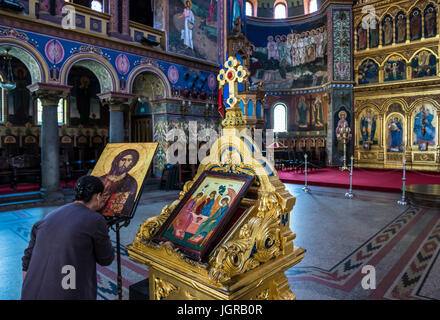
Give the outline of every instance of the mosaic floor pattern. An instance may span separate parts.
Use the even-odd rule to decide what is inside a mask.
[[[295,245],[307,248],[304,260],[295,267],[286,272],[290,284],[298,299],[420,299],[425,300],[440,299],[440,212],[427,209],[397,206],[392,195],[365,191],[356,193],[354,201],[345,199],[341,190],[318,187],[314,187],[311,194],[304,194],[299,186],[288,185],[289,191],[298,198],[291,217],[291,228],[297,235]],[[21,288],[21,258],[29,240],[30,232],[33,224],[54,208],[35,208],[0,213],[0,299],[19,299]],[[129,259],[125,246],[131,243],[140,224],[150,216],[158,214],[163,206],[172,202],[177,196],[178,192],[164,192],[156,191],[145,194],[140,203],[137,214],[129,226],[121,230],[121,254],[123,282],[123,298],[128,300],[128,290],[129,286],[148,277],[148,268]],[[115,260],[109,267],[98,266],[98,300],[117,300],[117,287],[116,280],[117,268]],[[376,290],[364,290],[361,284],[364,275],[361,270],[367,265],[375,267]],[[112,231],[112,240],[115,246],[114,235]]]

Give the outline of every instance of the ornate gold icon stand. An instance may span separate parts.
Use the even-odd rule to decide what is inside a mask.
[[[223,124],[223,135],[215,142],[210,150],[210,155],[203,160],[194,179],[186,183],[178,199],[169,206],[165,206],[160,214],[145,221],[141,226],[132,244],[127,247],[130,257],[149,266],[149,285],[150,299],[223,300],[280,300],[296,298],[290,287],[284,272],[300,262],[303,258],[306,250],[295,246],[293,242],[296,236],[290,229],[290,215],[296,200],[285,188],[272,165],[261,155],[261,151],[250,136],[240,130],[247,126],[239,105],[238,82],[246,81],[249,72],[232,56],[225,64],[226,68],[220,71],[218,77],[219,83],[229,85],[228,107]],[[151,240],[199,177],[205,170],[219,172],[253,175],[255,180],[246,196],[241,200],[240,205],[244,212],[214,249],[205,263],[191,260],[169,242],[157,244]]]

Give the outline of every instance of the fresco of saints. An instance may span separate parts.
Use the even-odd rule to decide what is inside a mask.
[[[392,17],[387,17],[384,22],[383,28],[384,44],[385,45],[387,45],[392,44],[393,40],[393,32],[394,34],[393,28],[393,24],[391,18]]]
[[[109,173],[101,177],[100,178],[104,185],[103,199],[105,202],[102,214],[105,216],[127,216],[129,215],[134,203],[138,188],[137,181],[129,173],[130,170],[135,167],[139,159],[139,152],[133,149],[127,149],[118,154],[114,159]]]
[[[367,108],[365,116],[362,116],[360,123],[361,127],[361,133],[363,141],[364,142],[368,142],[372,144],[374,140],[376,131],[376,127],[377,115],[373,115],[371,109]]]
[[[397,31],[397,43],[401,43],[406,41],[406,21],[405,16],[404,14],[400,14],[397,19],[396,25]]]
[[[207,240],[208,238],[207,236],[215,229],[223,217],[225,213],[229,210],[229,206],[230,198],[226,196],[226,197],[222,198],[220,202],[221,204],[220,208],[216,212],[215,214],[209,217],[200,225],[196,233],[192,237],[187,240],[191,243],[198,244],[202,239]],[[204,241],[199,244],[202,246]]]
[[[192,4],[191,0],[185,0],[185,8],[183,13],[181,17],[185,18],[184,19],[184,29],[181,30],[181,38],[184,42],[185,47],[188,48],[194,49],[193,42],[193,31],[195,20],[195,18],[192,9]]]
[[[275,41],[274,40],[273,36],[269,36],[268,39],[267,49],[268,55],[268,60],[272,59],[279,60],[279,54],[277,49],[277,45]]]
[[[411,40],[417,40],[421,38],[421,30],[422,26],[421,15],[419,11],[418,10],[414,10],[412,14],[412,17],[410,23]]]
[[[322,127],[323,125],[322,120],[323,122],[322,115],[322,103],[320,97],[318,96],[312,106],[312,124],[313,124],[317,127]]]
[[[298,124],[300,128],[307,128],[308,124],[308,114],[309,108],[306,103],[305,101],[305,97],[301,97],[301,99],[299,105],[297,106],[298,118]]]
[[[394,119],[390,120],[388,127],[389,133],[388,141],[389,147],[388,151],[391,152],[401,152],[403,151],[402,146],[403,148],[403,129],[402,124],[398,117],[394,117]]]
[[[316,46],[315,42],[314,33],[316,33],[316,30],[312,31],[314,32],[307,33],[310,35],[307,38],[307,62],[312,62],[316,60]]]
[[[298,65],[301,65],[305,63],[306,56],[305,47],[305,36],[303,32],[298,40],[298,47],[299,61]]]
[[[425,15],[426,35],[426,37],[434,37],[436,34],[436,13],[433,7],[429,7]]]
[[[323,58],[324,56],[324,33],[325,31],[321,28],[320,28],[315,36],[316,50],[316,56],[319,58]]]
[[[290,58],[290,54],[288,54],[288,52],[287,37],[284,35],[280,37],[280,43],[278,47],[279,52],[280,56],[280,60],[281,62],[285,61],[285,63],[289,64]]]
[[[292,60],[291,51],[293,43],[293,34],[291,33],[287,35],[286,46],[286,61],[288,65],[292,65]]]
[[[254,45],[251,45],[249,49],[250,62],[250,66],[249,70],[251,75],[255,75],[259,69],[263,69],[263,65],[261,61]]]
[[[291,53],[291,57],[292,65],[293,67],[297,66],[299,63],[298,38],[299,40],[298,34],[294,34],[293,39],[291,50],[290,55]]]
[[[416,115],[414,122],[414,131],[416,138],[415,144],[417,145],[421,144],[426,143],[430,145],[435,145],[435,139],[436,129],[432,123],[434,119],[434,115],[430,113],[429,107],[425,106],[421,106],[418,113]]]

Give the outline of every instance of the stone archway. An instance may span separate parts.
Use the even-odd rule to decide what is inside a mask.
[[[132,93],[139,97],[144,98],[148,98],[152,101],[165,98],[167,95],[165,86],[161,78],[154,73],[146,71],[136,76],[133,82]]]
[[[101,89],[101,93],[110,92],[119,92],[119,84],[118,77],[116,72],[113,68],[108,61],[101,57],[88,54],[82,54],[71,57],[67,60],[62,67],[61,76],[61,84],[67,84],[69,74],[72,67],[76,66],[85,68],[92,72],[96,76],[99,81]]]
[[[157,74],[147,71],[145,71],[140,73],[133,79],[131,88],[132,92],[136,97],[131,107],[131,113],[132,117],[131,126],[133,141],[140,142],[153,142],[153,116],[155,104],[156,101],[166,98],[167,96],[166,88],[161,78]]]
[[[28,45],[24,43],[20,43],[11,39],[2,39],[0,46],[0,53],[4,54],[8,50],[9,55],[21,61],[26,67],[30,73],[32,81],[32,83],[42,82],[46,82],[48,79],[48,69],[45,62],[43,58],[36,50],[32,48]]]

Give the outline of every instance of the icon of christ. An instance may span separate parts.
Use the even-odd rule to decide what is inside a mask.
[[[104,185],[104,190],[103,197],[105,201],[102,214],[105,216],[127,216],[129,215],[135,200],[138,188],[137,181],[129,173],[130,170],[134,168],[139,160],[139,152],[133,149],[127,149],[118,154],[114,159],[109,173],[102,176],[100,178]]]

